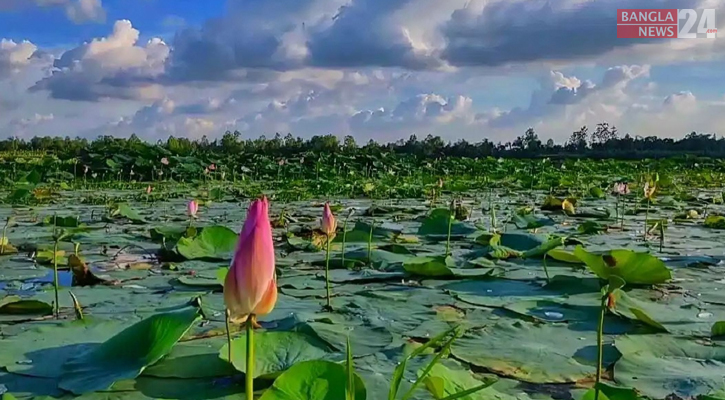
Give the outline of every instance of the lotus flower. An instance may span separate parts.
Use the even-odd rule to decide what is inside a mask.
[[[161,160],[161,164],[165,165],[169,165],[169,161],[168,158],[164,157]]]
[[[196,217],[198,210],[198,203],[194,200],[190,200],[187,206],[187,211],[189,216],[192,217]]]
[[[146,194],[149,195],[151,194],[153,189],[151,185],[147,186],[146,190]]]
[[[86,165],[84,165],[84,174],[87,174],[89,171],[89,167]]]
[[[623,182],[618,182],[614,184],[613,188],[612,193],[616,195],[626,195],[630,193],[630,190],[628,184]]]
[[[328,202],[326,202],[324,206],[323,216],[321,223],[321,229],[325,234],[329,236],[335,233],[337,226],[337,222],[332,212]]]
[[[444,185],[444,180],[443,182],[442,178],[439,178],[438,183],[438,187],[442,189]]]
[[[253,324],[255,316],[268,314],[274,307],[277,300],[277,292],[275,266],[275,257],[272,234],[272,230],[268,215],[268,202],[266,197],[253,202],[250,206],[248,212],[229,271],[225,279],[223,295],[231,319],[236,322],[245,322],[251,315]]]
[[[654,194],[656,190],[656,185],[652,184],[649,183],[651,182],[645,182],[644,187],[644,197],[648,199],[651,199]]]
[[[216,165],[212,163],[212,165],[211,163],[208,167],[208,169],[211,171],[215,171],[216,169]]]

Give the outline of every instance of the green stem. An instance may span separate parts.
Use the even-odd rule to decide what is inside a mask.
[[[343,226],[342,248],[341,251],[341,263],[343,268],[345,268],[345,256],[346,238],[347,226],[349,217],[349,213],[348,215],[345,219]]]
[[[246,380],[245,391],[247,400],[254,400],[253,394],[254,358],[254,332],[253,323],[254,315],[249,315],[249,316],[246,322],[246,335],[247,339],[246,356],[246,363],[245,376]]]
[[[228,359],[230,364],[233,364],[232,359],[232,348],[231,341],[230,320],[230,312],[227,308],[225,311],[225,323],[227,340],[228,350]]]
[[[602,298],[600,308],[600,315],[598,328],[597,333],[597,368],[596,372],[595,393],[595,400],[599,400],[599,389],[601,378],[602,373],[603,353],[603,338],[604,320],[606,308],[607,295],[605,294]]]
[[[619,219],[620,215],[619,207],[620,201],[620,195],[617,195],[616,199],[615,206],[616,219]]]
[[[548,255],[548,253],[545,253],[543,259],[543,267],[545,274],[547,282],[548,283],[550,283],[550,278],[548,270],[547,265],[546,259]]]
[[[330,235],[327,235],[326,258],[325,270],[326,290],[326,301],[327,309],[330,310],[331,308],[331,294],[329,276],[330,249],[331,242]]]
[[[647,237],[648,221],[650,205],[650,200],[651,199],[647,198],[647,204],[645,217],[644,236],[644,240],[647,241]]]
[[[450,244],[452,225],[454,218],[454,211],[450,210],[449,211],[449,216],[447,232],[446,251],[445,255],[448,256],[450,255]]]
[[[371,252],[372,254],[372,241],[374,225],[375,221],[373,220],[372,220],[369,233],[368,242],[368,252],[367,257],[369,266],[372,267]]]
[[[56,319],[59,318],[59,289],[58,284],[59,286],[58,271],[58,240],[56,240],[54,244],[54,255],[53,253],[54,261],[54,293],[55,296],[54,311]]]
[[[3,232],[2,237],[0,240],[0,255],[4,254],[5,252],[5,248],[6,240],[9,242],[7,239],[6,233],[8,224],[6,223],[4,227],[3,228]]]
[[[496,227],[496,220],[494,204],[493,199],[493,189],[489,189],[489,210],[491,215],[490,217],[491,227],[491,231],[495,233]]]

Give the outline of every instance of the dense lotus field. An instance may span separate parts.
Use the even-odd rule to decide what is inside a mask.
[[[548,399],[725,398],[725,295],[725,218],[722,192],[712,189],[668,188],[652,176],[650,181],[559,194],[524,186],[486,190],[449,189],[449,183],[434,184],[427,198],[385,200],[324,198],[289,202],[269,196],[276,255],[278,298],[274,311],[258,318],[262,328],[255,332],[254,395],[263,400],[412,399]],[[242,199],[220,186],[213,202],[201,187],[168,184],[130,191],[98,188],[56,192],[51,202],[1,207],[0,272],[0,392],[2,398],[175,399],[243,398],[246,369],[245,329],[232,323],[231,352],[227,345],[222,287],[251,198]],[[326,237],[319,230],[324,202],[329,200],[337,219],[337,230],[330,243],[331,310],[326,309]],[[200,204],[196,219],[187,216],[187,202],[196,198]],[[108,204],[92,205],[86,200],[103,196]],[[345,393],[349,379],[354,380],[354,393]],[[594,391],[599,363],[601,379]]]

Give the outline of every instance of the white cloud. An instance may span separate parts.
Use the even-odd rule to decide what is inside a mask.
[[[25,118],[14,119],[10,121],[9,126],[11,131],[10,136],[19,137],[29,138],[35,136],[42,136],[45,128],[44,125],[54,120],[54,114],[51,113],[46,115],[35,113],[33,116]]]
[[[96,101],[106,98],[137,99],[157,99],[163,97],[163,87],[153,80],[164,71],[164,63],[169,54],[169,48],[161,39],[155,38],[151,39],[143,46],[138,46],[139,31],[133,28],[130,21],[122,20],[114,24],[113,32],[107,37],[93,40],[65,52],[54,63],[54,68],[51,75],[39,81],[31,90],[48,90],[53,98],[72,100]]]
[[[0,11],[15,10],[33,6],[38,7],[45,7],[62,8],[68,19],[77,24],[92,22],[98,23],[105,22],[106,17],[106,13],[101,0],[0,0]]]
[[[24,41],[17,43],[12,40],[4,39],[0,39],[0,79],[19,72],[23,68],[31,64],[33,56],[37,50],[37,46],[28,41]]]
[[[227,129],[238,129],[252,136],[288,132],[304,136],[327,133],[356,135],[358,139],[394,140],[412,134],[440,134],[447,138],[511,140],[532,125],[544,136],[563,140],[580,125],[606,121],[674,135],[686,122],[673,121],[674,116],[699,119],[691,124],[709,128],[701,119],[719,121],[715,110],[722,111],[695,87],[674,87],[650,72],[672,63],[702,65],[700,60],[717,59],[725,54],[722,40],[656,41],[645,43],[617,39],[612,36],[614,10],[626,0],[599,1],[489,0],[283,0],[275,2],[228,0],[224,14],[195,27],[184,24],[168,44],[158,37],[141,43],[141,33],[128,21],[116,21],[110,34],[59,52],[47,76],[36,77],[42,71],[41,52],[31,42],[0,41],[0,127],[31,125],[34,115],[53,115],[54,133],[94,137],[100,134],[138,135],[155,141],[169,135],[218,137]],[[32,0],[35,6],[62,7],[74,21],[99,21],[106,17],[100,0]],[[707,5],[708,0],[661,0],[662,5],[690,8]],[[19,5],[7,0],[0,0],[0,8]],[[652,0],[634,0],[637,5]]]
[[[106,13],[103,7],[101,0],[77,0],[75,1],[67,2],[65,6],[65,12],[69,19],[75,23],[94,22],[104,22],[106,18]]]

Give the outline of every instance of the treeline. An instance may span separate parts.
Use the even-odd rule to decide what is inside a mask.
[[[215,154],[221,155],[256,154],[283,158],[313,153],[378,154],[388,152],[426,158],[453,157],[479,158],[492,156],[497,157],[531,158],[544,157],[578,157],[626,159],[658,158],[689,154],[698,156],[725,157],[725,138],[718,138],[713,134],[693,132],[678,140],[653,136],[643,136],[620,135],[615,127],[605,122],[598,124],[591,132],[586,125],[574,132],[565,143],[556,143],[550,139],[544,143],[532,128],[512,141],[504,143],[495,143],[487,139],[474,143],[463,140],[448,142],[437,136],[429,135],[421,140],[416,135],[394,142],[383,144],[371,140],[363,144],[358,144],[352,136],[346,136],[341,140],[335,135],[319,135],[306,140],[289,134],[285,136],[278,134],[271,138],[243,139],[240,132],[226,132],[220,139],[212,141],[205,137],[199,140],[172,137],[154,144],[146,142],[134,135],[129,138],[120,138],[104,136],[91,140],[81,138],[35,137],[29,140],[11,138],[0,141],[0,151],[43,151],[54,155],[62,160],[85,158],[90,154],[105,155],[152,153],[183,156]]]

